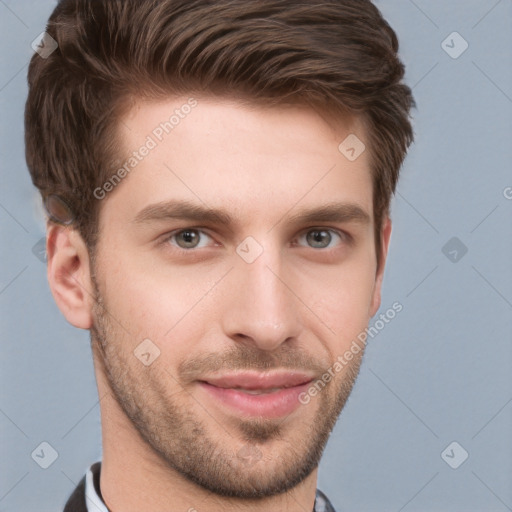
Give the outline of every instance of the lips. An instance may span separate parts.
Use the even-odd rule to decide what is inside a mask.
[[[203,380],[211,385],[221,388],[240,389],[251,391],[255,391],[268,392],[273,389],[289,388],[310,382],[314,377],[303,372],[257,373],[244,372],[242,373],[207,378]]]
[[[210,398],[214,398],[215,404],[230,414],[249,416],[261,416],[269,418],[274,418],[289,414],[300,405],[298,398],[299,394],[304,391],[315,376],[299,371],[280,372],[247,372],[208,377],[200,381],[201,388]]]

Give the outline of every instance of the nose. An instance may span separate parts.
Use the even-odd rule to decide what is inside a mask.
[[[262,350],[271,351],[279,347],[282,343],[296,341],[301,330],[300,309],[301,304],[297,297],[297,291],[298,285],[291,272],[283,272],[283,265],[278,249],[270,249],[266,247],[258,258],[250,264],[235,254],[235,267],[231,273],[231,283],[235,283],[229,291],[229,298],[225,303],[225,309],[222,315],[223,328],[226,335],[236,341],[252,345]]]

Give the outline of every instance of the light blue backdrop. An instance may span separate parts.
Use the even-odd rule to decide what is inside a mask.
[[[402,54],[418,105],[413,118],[417,140],[406,161],[392,210],[394,222],[391,251],[385,278],[382,312],[399,300],[404,310],[370,341],[358,382],[329,442],[320,470],[319,487],[330,497],[338,512],[486,511],[507,512],[512,506],[512,0],[381,0],[376,2],[399,35]],[[1,152],[0,226],[2,239],[0,281],[2,352],[0,419],[2,446],[0,492],[0,511],[59,511],[90,463],[101,458],[99,406],[87,333],[68,326],[53,302],[37,245],[45,231],[24,159],[23,124],[27,66],[32,53],[31,42],[42,32],[55,1],[0,0],[2,55],[0,64]],[[58,451],[58,459],[45,471],[30,455],[44,441]]]

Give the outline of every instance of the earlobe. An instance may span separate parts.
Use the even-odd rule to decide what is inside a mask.
[[[387,216],[383,222],[381,232],[381,245],[379,266],[377,269],[374,288],[370,310],[370,317],[374,316],[378,310],[381,304],[381,290],[384,273],[385,265],[387,257],[392,227],[391,219]]]
[[[52,294],[59,308],[69,323],[79,328],[88,329],[92,326],[92,316],[93,292],[90,276],[90,264],[88,250],[80,234],[73,228],[49,222],[47,228],[47,276]]]

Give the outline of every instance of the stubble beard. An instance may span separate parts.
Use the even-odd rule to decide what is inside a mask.
[[[249,500],[261,499],[285,493],[300,484],[318,465],[330,434],[349,396],[359,372],[363,351],[346,366],[338,379],[334,379],[308,404],[299,407],[315,408],[314,417],[308,421],[311,414],[308,410],[298,421],[274,420],[259,418],[252,420],[239,419],[234,427],[221,424],[210,416],[204,404],[199,404],[189,392],[178,385],[171,395],[167,386],[178,382],[165,368],[154,365],[144,368],[131,351],[122,348],[128,340],[123,330],[111,317],[93,279],[95,290],[94,324],[91,330],[91,347],[115,399],[142,439],[159,458],[163,465],[204,489],[220,496]],[[205,412],[202,419],[193,409]],[[303,429],[297,432],[296,423]],[[300,414],[301,408],[293,414]]]

